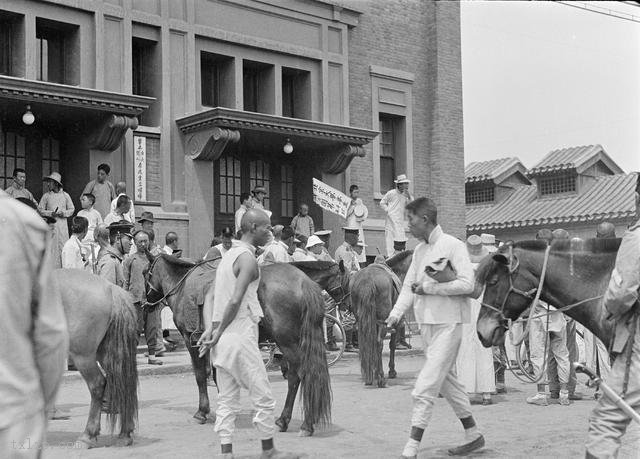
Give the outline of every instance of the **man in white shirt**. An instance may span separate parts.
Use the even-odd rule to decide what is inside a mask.
[[[405,217],[405,206],[413,199],[408,190],[410,181],[405,174],[400,174],[395,181],[397,187],[387,192],[380,202],[380,206],[387,214],[385,222],[385,239],[387,256],[392,256],[396,251],[394,248],[394,242],[401,243],[406,242],[407,238],[405,232],[407,224]],[[403,244],[395,244],[398,246]]]
[[[126,182],[118,182],[115,188],[117,197],[111,201],[110,208],[110,212],[114,212],[117,206],[117,199],[121,196],[126,195]],[[128,221],[134,223],[135,221],[135,210],[133,202],[130,209],[127,214],[129,218],[124,218]]]
[[[355,248],[358,242],[359,234],[359,227],[343,227],[345,241],[336,249],[334,258],[336,263],[343,261],[345,269],[350,273],[355,272],[360,270],[358,255],[355,250]]]
[[[64,244],[61,255],[62,268],[69,269],[79,269],[83,270],[91,267],[91,256],[89,248],[82,245],[82,241],[86,234],[88,227],[88,223],[87,219],[81,216],[77,216],[72,218],[72,235]]]
[[[161,249],[164,254],[172,255],[178,248],[178,235],[174,232],[168,232],[165,237],[165,246]]]
[[[387,326],[395,328],[406,311],[413,307],[416,320],[420,325],[425,357],[424,367],[418,375],[412,395],[414,400],[410,437],[402,453],[402,458],[415,458],[424,432],[432,416],[434,403],[440,393],[446,398],[464,427],[466,444],[448,450],[451,455],[467,454],[484,446],[484,437],[479,433],[472,415],[468,395],[456,375],[454,366],[462,337],[462,324],[469,322],[470,310],[467,295],[473,292],[474,286],[473,269],[464,243],[445,233],[437,222],[437,208],[431,199],[420,197],[406,206],[409,218],[409,228],[412,234],[421,241],[415,249],[412,261],[395,305],[386,321]],[[444,263],[452,273],[453,280],[440,282],[426,274],[425,267],[438,263]]]
[[[258,263],[261,265],[266,265],[276,263],[289,262],[293,261],[292,257],[288,254],[293,246],[294,234],[293,230],[289,225],[276,233],[274,230],[274,240],[266,246],[264,252],[259,256]]]
[[[241,204],[239,208],[235,211],[235,231],[234,236],[237,236],[241,229],[241,222],[242,218],[249,208],[251,208],[253,202],[250,194],[246,192],[242,192],[240,196],[240,200]]]
[[[109,213],[104,219],[104,223],[107,225],[125,220],[131,223],[135,223],[135,221],[129,221],[129,212],[132,206],[132,202],[130,198],[126,195],[122,195],[116,199],[116,206],[115,210]]]

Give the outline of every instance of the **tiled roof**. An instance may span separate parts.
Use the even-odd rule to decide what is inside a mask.
[[[523,174],[525,169],[519,159],[514,157],[478,162],[472,162],[465,167],[465,171],[466,183],[470,183],[479,182],[487,180],[494,180],[512,168],[517,169],[520,164]]]
[[[594,159],[596,156],[600,159],[615,173],[621,173],[623,172],[611,159],[606,153],[600,144],[592,145],[572,147],[554,150],[549,153],[538,163],[528,171],[527,175],[531,176],[569,169],[577,169]]]
[[[534,226],[590,221],[626,219],[635,215],[634,191],[637,183],[637,173],[596,177],[594,184],[582,194],[567,196],[538,198],[536,185],[518,187],[503,201],[490,206],[467,207],[466,212],[467,231],[471,231]]]

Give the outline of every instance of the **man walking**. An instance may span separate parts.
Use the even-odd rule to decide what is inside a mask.
[[[100,164],[97,168],[97,173],[96,178],[88,183],[81,194],[92,193],[95,197],[95,202],[94,206],[104,219],[110,212],[110,207],[112,200],[116,198],[116,191],[114,185],[107,179],[110,173],[110,166],[107,164]]]
[[[13,183],[5,191],[8,195],[16,199],[20,197],[28,199],[33,202],[37,204],[37,203],[30,191],[26,189],[26,171],[22,168],[15,168],[13,172]]]
[[[471,412],[469,398],[456,375],[454,366],[462,338],[462,324],[469,322],[470,310],[468,299],[464,296],[473,292],[474,286],[473,269],[464,243],[445,233],[437,222],[437,208],[431,199],[421,197],[405,206],[409,216],[409,227],[412,235],[421,241],[415,249],[412,262],[407,273],[399,296],[394,307],[386,320],[387,326],[394,327],[409,308],[413,307],[416,320],[420,325],[426,360],[423,368],[419,374],[412,395],[414,400],[410,437],[402,453],[402,458],[416,458],[420,442],[432,416],[434,403],[439,393],[444,396],[460,420],[465,431],[465,444],[448,450],[450,455],[465,455],[484,446],[484,438],[478,430]],[[447,262],[441,264],[450,271],[451,281],[439,282],[426,274],[425,270],[428,265],[440,264],[443,259]]]
[[[257,294],[260,277],[260,273],[255,257],[255,247],[266,244],[270,231],[270,221],[265,212],[252,208],[246,212],[242,220],[242,238],[239,245],[230,249],[221,261],[216,274],[215,289],[210,289],[205,299],[205,316],[208,326],[199,341],[201,358],[212,347],[212,362],[217,370],[217,382],[219,390],[215,429],[220,438],[222,457],[233,457],[232,444],[236,417],[240,410],[240,388],[248,389],[255,411],[253,422],[259,433],[262,444],[262,458],[292,458],[296,456],[276,451],[274,447],[275,422],[274,415],[275,403],[264,364],[258,346],[258,323],[263,315]]]
[[[385,239],[387,256],[391,256],[398,251],[402,251],[406,245],[407,238],[405,233],[405,229],[407,224],[405,217],[405,206],[413,199],[408,190],[410,181],[405,174],[400,174],[395,181],[397,187],[387,192],[380,202],[380,206],[387,214],[385,222]]]
[[[11,347],[0,354],[0,451],[0,458],[39,458],[43,452],[40,448],[26,449],[27,445],[45,445],[46,412],[53,409],[53,404],[62,376],[68,345],[67,327],[59,292],[50,280],[51,269],[47,247],[51,241],[47,225],[36,212],[0,191],[0,220],[2,224],[3,247],[0,253],[0,335]]]
[[[604,296],[604,305],[615,323],[615,336],[611,353],[616,357],[607,378],[606,383],[628,403],[637,413],[640,409],[640,342],[638,297],[640,286],[640,219],[625,232],[617,254],[615,265],[609,284]],[[586,445],[586,458],[608,458],[617,457],[621,439],[632,419],[608,397],[602,396],[589,417],[589,433]],[[640,214],[640,198],[636,187],[636,216]]]

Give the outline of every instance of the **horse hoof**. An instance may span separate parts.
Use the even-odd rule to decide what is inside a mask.
[[[74,448],[79,449],[90,449],[96,447],[97,447],[97,438],[92,438],[82,437],[75,441]]]
[[[379,389],[380,388],[385,388],[386,386],[386,380],[382,379],[383,380],[379,380],[377,385]]]
[[[119,435],[118,439],[116,443],[116,446],[121,447],[131,446],[133,443],[133,439],[131,435],[127,435]]]
[[[207,421],[207,416],[201,413],[202,412],[196,412],[193,417],[198,423],[199,424],[205,424]]]
[[[300,437],[309,437],[313,435],[313,431],[309,431],[301,428],[298,435]]]
[[[281,419],[277,419],[275,423],[280,429],[280,432],[286,432],[288,429],[288,423],[284,421]]]
[[[394,369],[393,371],[389,371],[388,376],[389,379],[395,379],[397,377],[397,373]]]
[[[372,381],[365,381],[365,386],[369,386],[373,385]]]

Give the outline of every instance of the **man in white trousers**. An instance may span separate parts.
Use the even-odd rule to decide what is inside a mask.
[[[263,314],[257,295],[260,274],[255,257],[255,247],[266,244],[271,230],[269,218],[263,210],[249,208],[241,220],[242,238],[237,247],[233,247],[226,253],[217,269],[215,289],[210,289],[205,299],[205,320],[210,318],[207,328],[199,341],[201,357],[212,347],[211,358],[217,370],[218,399],[215,428],[220,438],[222,455],[226,458],[233,458],[232,443],[236,418],[240,410],[240,388],[248,389],[255,412],[253,423],[259,433],[262,444],[262,458],[294,458],[298,456],[279,452],[274,448],[275,420],[274,414],[275,404],[265,367],[258,346],[258,323]]]
[[[403,251],[407,240],[405,232],[407,224],[405,216],[405,206],[414,199],[409,192],[409,187],[410,181],[405,174],[400,174],[395,181],[396,187],[386,193],[380,202],[380,206],[387,214],[385,222],[385,236],[386,252],[388,257],[392,256],[398,251]]]
[[[431,199],[421,197],[409,203],[406,207],[409,219],[409,228],[412,234],[421,241],[415,249],[412,262],[405,278],[400,295],[386,322],[389,327],[394,327],[406,311],[413,307],[416,320],[420,325],[426,361],[416,381],[412,394],[414,398],[410,437],[403,450],[401,458],[416,458],[420,442],[432,416],[434,403],[439,393],[445,397],[462,423],[465,433],[465,444],[448,450],[450,455],[465,455],[484,446],[484,438],[477,429],[471,410],[469,398],[456,375],[455,364],[462,337],[462,324],[469,322],[470,310],[467,296],[474,291],[473,269],[464,243],[452,236],[445,233],[437,222],[437,208]],[[451,280],[439,282],[424,272],[428,265],[449,265]]]

